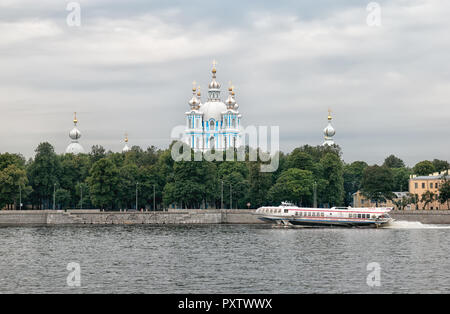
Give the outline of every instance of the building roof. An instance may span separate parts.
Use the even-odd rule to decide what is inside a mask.
[[[411,180],[437,180],[450,179],[450,175],[432,175],[430,176],[420,176],[412,177]]]

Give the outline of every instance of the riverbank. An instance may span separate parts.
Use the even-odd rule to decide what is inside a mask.
[[[91,225],[118,224],[202,224],[259,224],[263,223],[253,214],[254,210],[177,210],[173,211],[123,212],[103,212],[99,210],[69,210],[65,211],[57,210],[26,210],[21,211],[0,211],[0,226],[42,225],[93,224]]]
[[[33,210],[11,211],[0,211],[0,226],[43,225],[70,225],[85,224],[92,225],[119,224],[129,225],[132,224],[173,224],[177,225],[188,224],[259,224],[264,223],[254,214],[254,210],[246,210],[242,209],[232,210],[179,210],[138,212],[134,211],[130,212],[103,212],[99,210],[69,210],[65,211],[57,210]],[[391,215],[395,220],[416,221],[427,224],[450,224],[450,211],[417,210],[415,211],[392,211]]]

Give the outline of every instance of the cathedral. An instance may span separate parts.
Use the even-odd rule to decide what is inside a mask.
[[[228,91],[229,95],[224,103],[221,99],[221,86],[216,79],[216,64],[214,61],[212,71],[212,80],[208,87],[208,96],[205,102],[202,102],[200,88],[194,82],[192,90],[193,96],[189,102],[190,110],[185,113],[187,121],[185,135],[185,143],[189,145],[194,151],[221,150],[225,150],[231,147],[236,148],[240,146],[241,140],[241,115],[238,110],[239,106],[236,102],[234,87],[230,84]]]

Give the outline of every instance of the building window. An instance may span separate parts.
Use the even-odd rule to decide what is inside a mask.
[[[414,183],[415,187],[416,190],[418,187],[418,183],[416,183],[418,182]]]
[[[425,183],[422,183],[422,189],[426,188],[425,187]]]
[[[433,188],[433,183],[430,183],[430,188]]]

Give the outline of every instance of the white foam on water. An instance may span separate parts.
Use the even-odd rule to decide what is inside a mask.
[[[422,224],[421,222],[415,221],[408,221],[396,220],[381,228],[390,229],[450,229],[450,225],[427,224]]]

